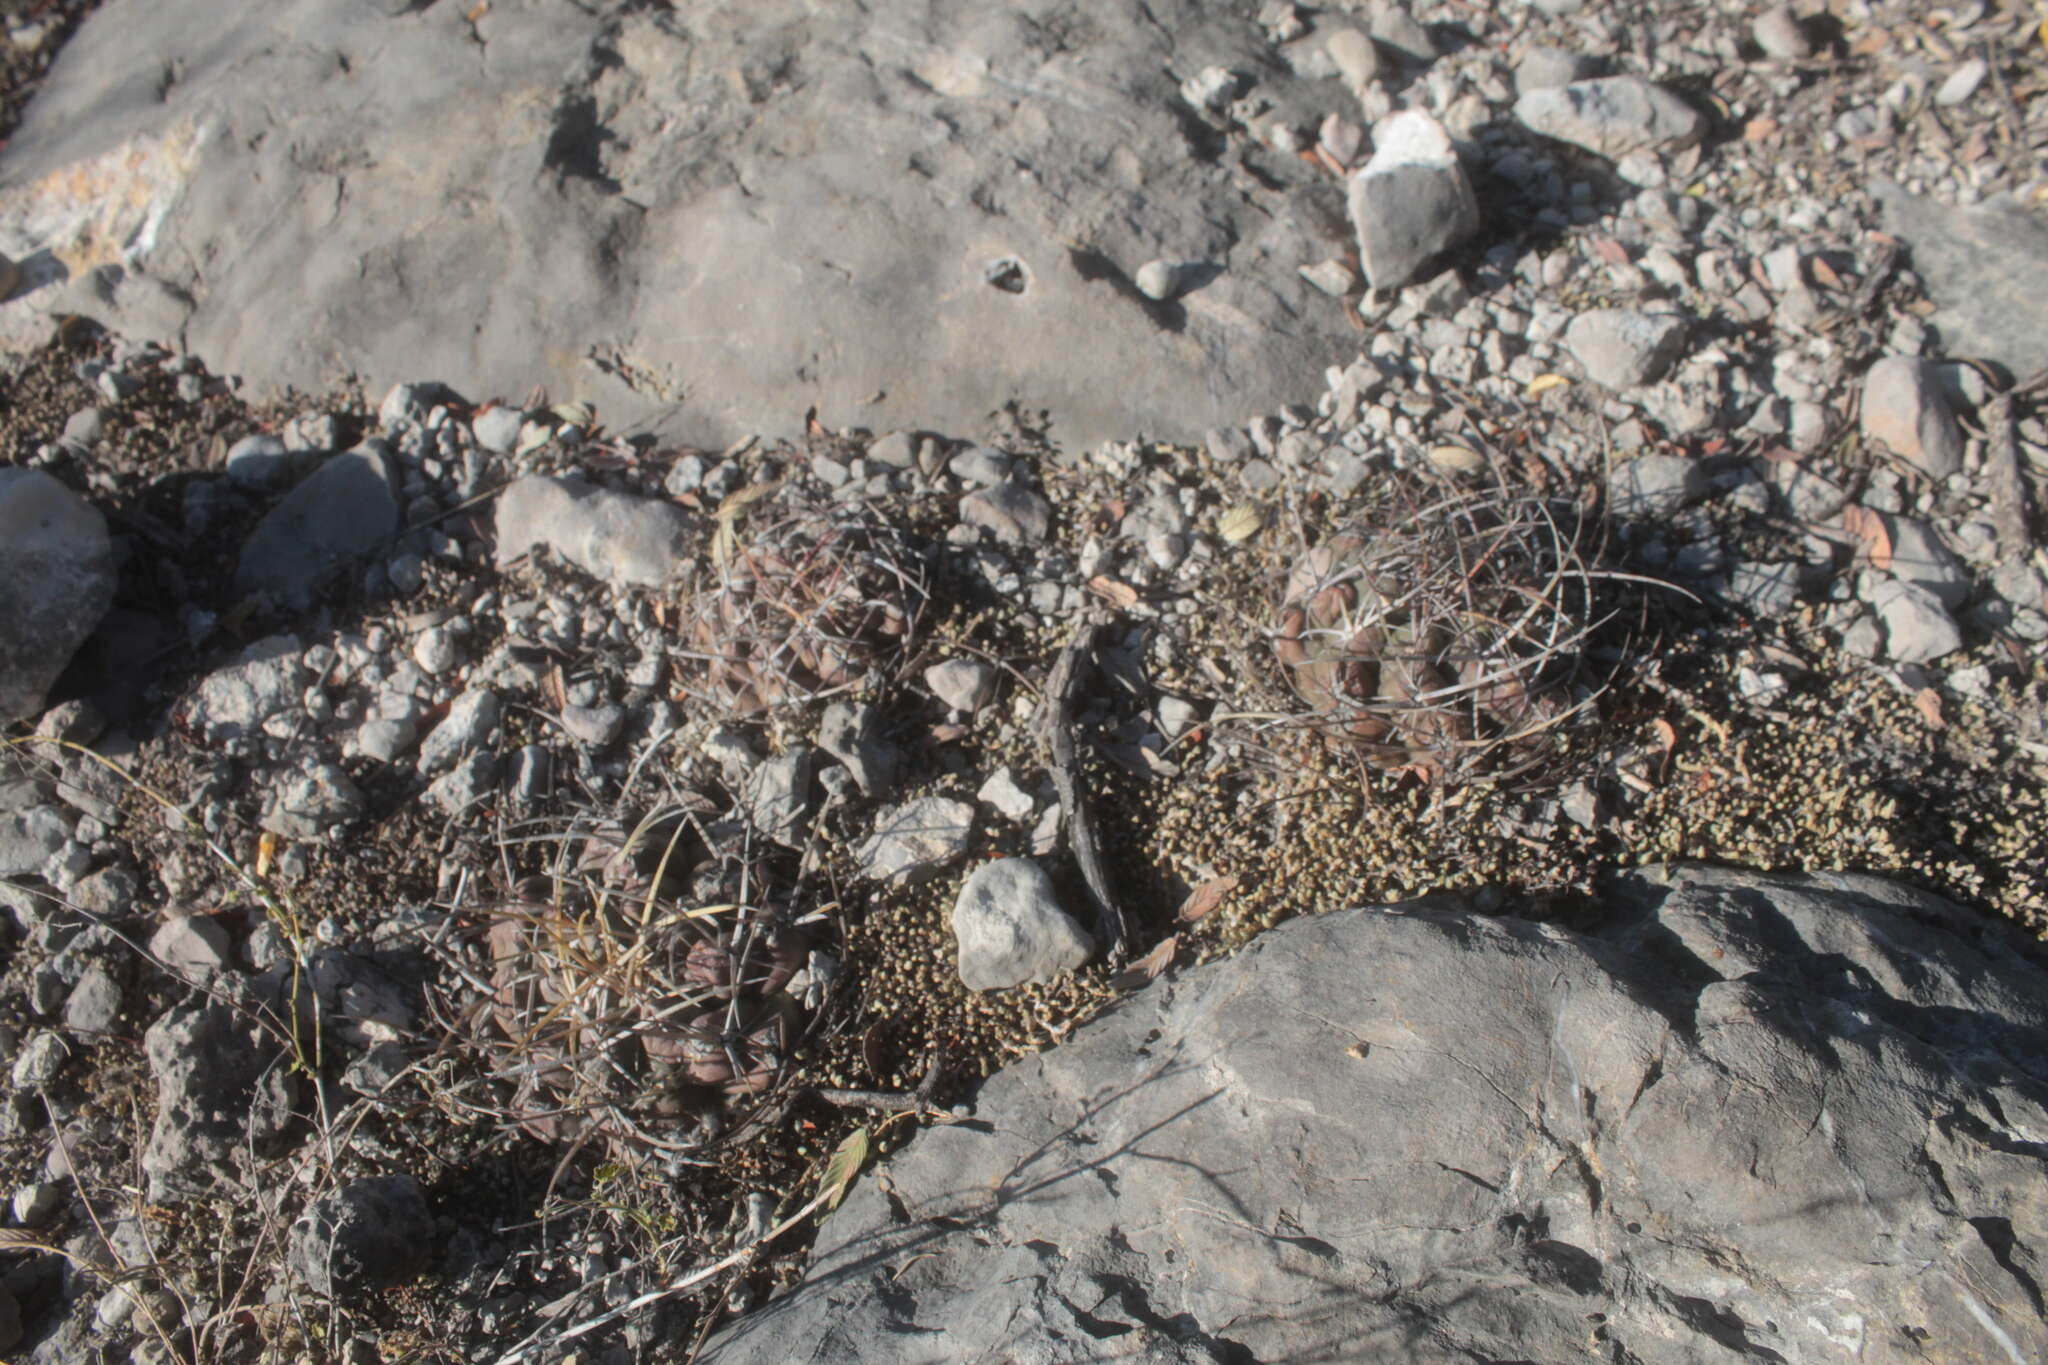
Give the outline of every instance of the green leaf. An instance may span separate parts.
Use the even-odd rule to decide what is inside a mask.
[[[870,1129],[863,1127],[849,1134],[840,1144],[826,1164],[820,1192],[826,1201],[823,1207],[828,1211],[837,1208],[868,1157],[870,1150]]]
[[[610,1182],[623,1173],[623,1168],[620,1164],[608,1163],[597,1166],[593,1172],[593,1183],[600,1185]]]

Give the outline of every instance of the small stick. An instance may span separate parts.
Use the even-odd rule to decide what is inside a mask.
[[[1090,808],[1081,790],[1078,753],[1074,730],[1074,711],[1082,682],[1093,664],[1099,624],[1084,624],[1060,654],[1045,690],[1044,733],[1049,750],[1052,774],[1062,808],[1068,840],[1094,907],[1097,933],[1108,963],[1120,966],[1126,957],[1126,933],[1123,917],[1112,896],[1098,846]]]

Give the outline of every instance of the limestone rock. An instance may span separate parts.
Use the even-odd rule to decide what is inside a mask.
[[[142,1162],[153,1202],[209,1193],[218,1182],[238,1178],[244,1158],[274,1155],[291,1121],[295,1086],[290,1068],[281,1062],[278,1040],[234,1002],[207,999],[166,1012],[145,1034],[145,1051],[158,1085],[157,1116]]]
[[[1647,453],[1615,464],[1608,478],[1609,505],[1613,515],[1625,519],[1666,517],[1705,496],[1710,486],[1697,460],[1676,456]]]
[[[0,469],[0,724],[30,718],[40,711],[48,690],[111,605],[116,580],[111,545],[103,516],[84,500],[42,470]]]
[[[316,1292],[330,1295],[402,1284],[423,1273],[431,1262],[435,1239],[435,1221],[418,1181],[408,1174],[357,1179],[318,1198],[292,1226],[288,1246],[289,1265],[298,1280]]]
[[[1049,982],[1085,964],[1094,947],[1092,938],[1063,909],[1050,877],[1031,858],[997,858],[981,866],[969,877],[956,899],[952,919],[960,979],[971,991],[1001,990],[1033,982]]]
[[[724,1330],[705,1357],[714,1362],[981,1360],[1566,1360],[1582,1358],[1595,1330],[1602,1359],[1826,1361],[1907,1340],[1900,1358],[2004,1361],[2048,1358],[2048,1329],[2029,1269],[2041,1256],[2048,1097],[2048,975],[2007,927],[1906,886],[1854,874],[1772,875],[1687,867],[1626,874],[1609,887],[1597,933],[1436,905],[1357,909],[1290,921],[1231,957],[1158,984],[984,1084],[972,1107],[979,1124],[930,1128],[854,1189],[818,1234],[805,1284]]]
[[[312,605],[317,592],[334,573],[371,556],[391,539],[399,527],[399,506],[386,451],[374,441],[352,451],[332,455],[279,502],[252,531],[242,547],[234,584],[241,594],[267,594],[284,605],[302,609]]]
[[[1295,265],[1337,253],[1320,210],[1330,191],[1301,165],[1255,202],[1235,192],[1231,158],[1190,153],[1170,71],[1258,71],[1261,94],[1292,106],[1327,97],[1310,78],[1281,69],[1243,7],[1188,0],[876,0],[863,6],[748,0],[650,6],[635,0],[498,0],[469,24],[471,5],[352,0],[154,0],[87,17],[9,141],[0,235],[46,249],[92,286],[89,298],[34,272],[0,323],[0,338],[22,346],[48,332],[55,311],[87,313],[125,334],[179,342],[263,399],[358,372],[371,392],[428,373],[469,394],[521,394],[538,382],[556,400],[591,401],[614,431],[657,420],[676,443],[716,450],[745,435],[798,436],[808,406],[883,430],[919,422],[961,432],[1012,399],[1049,409],[1061,444],[1079,450],[1141,430],[1181,438],[1315,396],[1321,365],[1355,340],[1338,309],[1317,308]],[[1117,289],[1100,262],[1213,261],[1225,274],[1196,294],[1153,307]],[[1142,184],[1104,167],[1144,167]]]
[[[1444,127],[1427,113],[1412,109],[1390,117],[1377,128],[1374,155],[1350,181],[1347,206],[1358,238],[1360,257],[1371,285],[1378,290],[1397,287],[1420,277],[1430,263],[1480,230],[1480,216],[1475,196]]]
[[[676,571],[698,534],[699,520],[675,505],[600,489],[580,479],[530,476],[514,481],[499,497],[496,509],[497,562],[501,567],[543,545],[584,572],[616,586],[659,587]]]
[[[1878,441],[1933,479],[1946,479],[1961,470],[1964,445],[1962,432],[1930,365],[1915,356],[1891,355],[1873,363],[1864,380],[1860,419],[1863,437]]]
[[[864,871],[871,878],[898,884],[924,882],[965,853],[973,828],[975,812],[971,803],[944,797],[921,797],[884,811],[878,816],[870,836],[856,852]]]
[[[1680,150],[1698,144],[1708,128],[1705,117],[1679,96],[1639,76],[1615,76],[1522,92],[1515,103],[1515,117],[1533,131],[1617,160],[1635,152]]]
[[[1959,650],[1963,643],[1960,630],[1937,594],[1918,583],[1888,578],[1872,588],[1868,600],[1884,628],[1886,657],[1899,663],[1927,663]]]
[[[1685,318],[1671,314],[1652,314],[1634,310],[1602,309],[1581,313],[1567,327],[1563,341],[1591,380],[1616,390],[1634,388],[1661,380],[1683,351],[1688,332]]]

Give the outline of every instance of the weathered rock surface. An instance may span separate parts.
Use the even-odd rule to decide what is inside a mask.
[[[390,16],[357,0],[162,0],[104,6],[67,45],[0,169],[0,237],[42,247],[1,330],[23,342],[54,311],[87,312],[130,334],[180,340],[261,392],[361,373],[373,389],[428,373],[475,397],[520,394],[540,380],[553,398],[591,400],[614,429],[669,410],[676,438],[713,449],[811,405],[882,428],[911,421],[970,431],[1011,398],[1051,408],[1060,440],[1077,449],[1141,429],[1179,437],[1313,395],[1321,366],[1352,339],[1340,312],[1317,306],[1295,269],[1336,253],[1342,209],[1304,166],[1267,148],[1257,156],[1277,188],[1242,194],[1216,136],[1188,123],[1174,71],[1258,70],[1262,95],[1299,103],[1315,84],[1276,68],[1260,32],[1238,9],[1183,0],[1025,0],[993,10],[977,0],[889,0],[860,9],[760,0],[649,8],[627,0],[420,5]],[[1153,258],[1221,264],[1222,275],[1167,304],[1130,291],[1131,273]]]
[[[1030,857],[994,858],[975,870],[958,894],[952,917],[960,979],[971,991],[1003,990],[1035,981],[1051,981],[1081,966],[1093,951],[1093,941],[1063,909],[1050,877]]]
[[[239,1179],[246,1158],[272,1155],[291,1121],[295,1086],[278,1041],[231,1002],[210,999],[168,1011],[145,1033],[145,1051],[158,1085],[157,1117],[141,1164],[150,1181],[150,1199],[161,1202],[208,1193],[218,1181]]]
[[[1396,288],[1418,278],[1448,250],[1476,234],[1482,222],[1476,198],[1444,126],[1425,112],[1410,110],[1390,117],[1378,128],[1375,154],[1349,183],[1348,208],[1357,233],[1361,261],[1373,288]]]
[[[601,489],[578,479],[531,476],[514,481],[498,499],[496,508],[497,562],[502,566],[543,544],[583,571],[614,585],[649,587],[662,585],[680,564],[695,536],[698,520],[678,506]]]
[[[105,520],[97,510],[50,475],[36,470],[0,469],[0,724],[31,717],[40,712],[46,693],[112,603],[116,572]]]
[[[1864,379],[1860,421],[1864,437],[1877,440],[1933,479],[1946,479],[1961,469],[1965,444],[1961,431],[1930,366],[1917,356],[1892,355],[1875,362]]]
[[[435,1235],[434,1219],[418,1181],[405,1174],[356,1180],[316,1200],[292,1227],[288,1250],[290,1266],[298,1279],[316,1292],[331,1295],[404,1283],[424,1271],[432,1258]]]
[[[1634,152],[1679,150],[1699,143],[1707,128],[1706,118],[1679,96],[1639,76],[1615,76],[1526,91],[1515,102],[1516,118],[1533,131],[1617,159]]]
[[[1573,319],[1565,332],[1565,343],[1591,379],[1612,389],[1629,389],[1661,379],[1683,351],[1688,331],[1685,318],[1672,314],[1655,314],[1621,308],[1586,311]]]
[[[1617,883],[1598,933],[1418,906],[1356,910],[1288,923],[1235,957],[1157,984],[1058,1047],[996,1075],[975,1102],[977,1123],[931,1130],[890,1161],[889,1186],[865,1177],[820,1234],[807,1284],[728,1330],[708,1358],[730,1365],[753,1361],[1383,1359],[1839,1360],[2033,1360],[2048,1355],[2036,1270],[2048,1227],[2048,975],[2006,930],[1925,893],[1863,875],[1776,876],[1694,868],[1636,874]]]
[[[2024,208],[2005,200],[1966,209],[1915,196],[1896,184],[1882,179],[1871,182],[1871,192],[1884,206],[1886,227],[1909,244],[1912,264],[1939,308],[1928,321],[1938,330],[1947,353],[1996,360],[2022,381],[2048,367],[2048,223]]]
[[[870,838],[863,842],[857,854],[865,874],[875,879],[900,884],[912,884],[927,880],[965,852],[972,834],[976,811],[971,803],[952,798],[932,796],[913,799],[878,813]]]
[[[399,510],[387,452],[372,442],[358,449],[329,457],[263,518],[244,543],[236,572],[236,589],[245,594],[263,593],[290,607],[308,608],[329,576],[382,548],[398,530]]]

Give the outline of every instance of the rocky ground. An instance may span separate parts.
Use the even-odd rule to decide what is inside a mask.
[[[2036,533],[2048,444],[2041,242],[2041,18],[2016,4],[1837,4],[1821,13],[1549,1],[1499,9],[1216,6],[1263,44],[1289,102],[1263,98],[1259,72],[1191,66],[1160,94],[1206,154],[1254,171],[1275,157],[1343,197],[1358,240],[1299,269],[1353,345],[1328,355],[1318,398],[1178,443],[1068,444],[1058,415],[1010,402],[974,430],[871,429],[858,410],[759,414],[761,436],[706,450],[608,426],[604,408],[540,391],[458,393],[434,380],[251,399],[209,359],[57,309],[41,344],[8,360],[0,496],[10,606],[0,616],[0,694],[13,724],[0,789],[0,888],[12,937],[4,981],[0,1347],[31,1361],[303,1360],[680,1359],[795,1278],[834,1151],[890,1149],[1119,997],[1301,915],[1452,891],[1571,927],[1598,923],[1595,870],[1680,859],[1892,874],[2037,934],[2045,914],[2048,570]],[[1215,280],[1203,261],[1111,261],[1119,289],[1169,334]],[[46,6],[56,37],[88,6]]]

